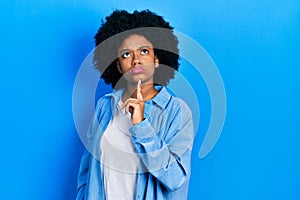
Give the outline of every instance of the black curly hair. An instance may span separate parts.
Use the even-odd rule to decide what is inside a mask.
[[[133,34],[137,34],[143,36],[153,44],[155,54],[159,60],[160,67],[156,68],[154,75],[154,83],[166,86],[170,80],[174,78],[175,70],[177,71],[179,66],[179,59],[178,40],[173,31],[174,28],[160,16],[148,10],[140,11],[135,11],[131,14],[124,10],[115,10],[110,16],[106,17],[106,22],[103,20],[100,28],[94,37],[96,46],[93,59],[95,67],[102,73],[101,77],[105,82],[106,84],[110,84],[115,88],[125,87],[124,85],[118,83],[122,82],[122,74],[118,71],[116,62],[117,60],[117,50],[121,45],[124,40]]]

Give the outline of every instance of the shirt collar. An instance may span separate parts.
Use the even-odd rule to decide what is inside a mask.
[[[155,89],[159,91],[157,95],[152,99],[152,101],[162,108],[163,108],[164,110],[167,105],[171,97],[171,96],[167,90],[164,86],[157,85],[156,87],[155,85]]]
[[[156,96],[152,99],[149,101],[152,101],[159,106],[164,109],[167,105],[171,96],[165,87],[160,85],[157,85],[156,84],[155,89],[159,91]],[[113,106],[114,108],[119,101],[120,100],[123,93],[125,89],[123,88],[124,89],[115,90],[111,93],[110,94],[106,94],[105,96],[112,97],[114,101]]]

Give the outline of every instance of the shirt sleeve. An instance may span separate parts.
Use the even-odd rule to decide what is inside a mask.
[[[194,134],[191,111],[183,101],[179,107],[171,124],[168,124],[169,128],[166,135],[171,136],[167,141],[162,138],[153,127],[148,119],[146,119],[140,123],[135,125],[130,129],[135,147],[147,171],[157,178],[162,185],[168,190],[173,191],[179,188],[188,180],[190,173],[190,160]]]
[[[86,188],[86,184],[88,173],[90,158],[90,154],[85,148],[85,150],[82,156],[79,170],[77,184],[77,195],[76,200],[84,200],[85,192]]]
[[[91,119],[85,140],[86,140],[85,147],[86,147],[83,153],[80,164],[77,180],[77,195],[76,200],[84,200],[87,195],[88,191],[87,187],[90,176],[90,169],[94,162],[95,158],[99,158],[99,151],[96,150],[100,147],[99,146],[97,130],[100,126],[99,125],[100,121],[106,116],[104,115],[109,115],[109,113],[104,111],[103,107],[106,107],[103,105],[107,105],[105,100],[106,99],[102,98],[97,102],[96,110]],[[105,110],[109,111],[109,108]]]

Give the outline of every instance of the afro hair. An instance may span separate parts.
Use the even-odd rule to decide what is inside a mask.
[[[116,89],[125,86],[119,83],[122,79],[122,75],[117,68],[117,50],[121,45],[124,40],[134,33],[145,37],[149,41],[151,42],[154,48],[154,52],[158,59],[161,67],[156,68],[154,75],[154,84],[157,84],[166,86],[169,82],[169,80],[173,79],[175,74],[175,69],[177,72],[179,65],[179,59],[178,40],[173,31],[173,27],[160,16],[148,10],[140,11],[135,11],[131,14],[124,10],[115,10],[110,16],[106,17],[106,21],[102,20],[101,26],[94,37],[96,46],[94,53],[93,61],[95,66],[101,73],[101,77],[105,82],[106,84],[110,84]],[[155,28],[153,30],[149,27]]]

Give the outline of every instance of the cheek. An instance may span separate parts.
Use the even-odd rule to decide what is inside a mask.
[[[130,70],[131,62],[128,60],[121,60],[123,61],[119,61],[120,65],[121,68],[123,72],[126,72],[129,68]]]

